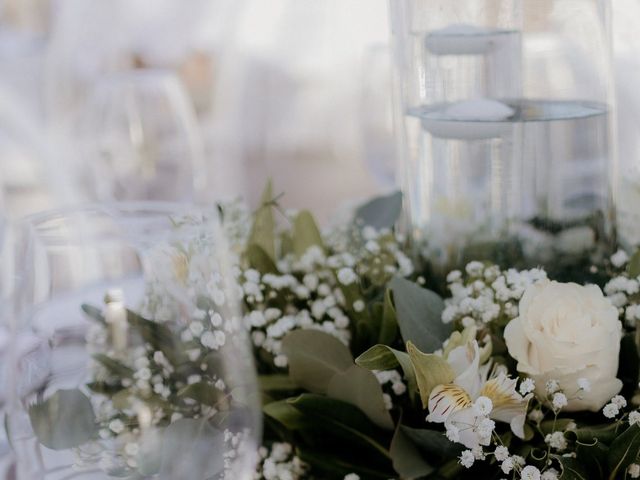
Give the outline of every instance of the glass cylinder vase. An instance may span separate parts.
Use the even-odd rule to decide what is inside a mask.
[[[569,270],[578,265],[590,265],[596,255],[602,256],[611,246],[614,236],[611,180],[615,164],[611,141],[613,100],[610,63],[609,4],[603,0],[391,0],[391,20],[394,48],[400,176],[405,197],[406,219],[417,248],[437,267],[452,267],[472,259],[490,260],[516,267],[541,265]]]

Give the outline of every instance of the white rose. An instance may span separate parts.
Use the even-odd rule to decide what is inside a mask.
[[[545,385],[547,380],[557,380],[569,399],[566,411],[598,410],[621,390],[622,382],[616,378],[621,337],[621,324],[618,318],[618,312],[597,286],[582,286],[572,283],[562,283],[545,280],[532,285],[525,292],[519,304],[519,316],[507,325],[504,335],[509,354],[518,362],[516,370],[533,378],[536,382],[536,394],[541,398],[546,398]],[[578,395],[578,378],[586,378],[592,387],[590,392],[580,391]]]

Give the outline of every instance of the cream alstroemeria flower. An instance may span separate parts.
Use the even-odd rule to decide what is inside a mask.
[[[517,380],[509,377],[505,367],[499,366],[492,368],[490,364],[480,365],[480,351],[477,341],[473,340],[466,345],[454,348],[449,354],[447,360],[455,375],[454,381],[434,387],[429,395],[427,420],[436,423],[445,423],[448,432],[454,432],[455,439],[470,449],[480,445],[489,445],[491,431],[483,427],[483,422],[488,418],[510,424],[513,433],[520,438],[524,438],[524,427],[529,397],[523,397],[516,390]],[[492,407],[488,413],[479,411],[473,402],[482,397],[486,397],[491,401]]]

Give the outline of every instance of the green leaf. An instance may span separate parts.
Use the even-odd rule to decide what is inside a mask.
[[[115,376],[120,380],[124,378],[131,378],[135,372],[133,370],[120,362],[104,354],[94,354],[93,358],[105,367],[109,372],[111,374]]]
[[[247,248],[245,255],[250,266],[262,274],[273,273],[277,273],[278,270],[276,265],[272,259],[260,245],[256,244],[250,244]]]
[[[316,330],[294,330],[286,335],[282,342],[282,349],[289,361],[289,374],[294,381],[302,387],[314,393],[326,393],[329,384],[334,375],[348,370],[354,363],[350,351],[344,344],[334,337],[326,333]]]
[[[404,372],[404,377],[408,384],[408,389],[411,396],[418,390],[414,369],[408,354],[394,349],[385,345],[375,345],[358,357],[354,362],[359,365],[370,370],[389,370],[400,366]]]
[[[404,342],[411,341],[423,352],[432,352],[442,347],[443,342],[448,338],[451,332],[451,326],[442,322],[441,317],[444,306],[444,302],[436,293],[422,288],[410,281],[396,276],[390,283],[397,314],[397,319]]]
[[[312,428],[313,424],[297,409],[290,404],[288,400],[280,400],[282,401],[271,402],[263,407],[263,411],[264,415],[277,421],[291,431],[300,430],[306,428]]]
[[[363,465],[359,464],[354,461],[350,461],[340,457],[332,453],[323,453],[319,452],[315,449],[310,448],[308,449],[300,449],[297,453],[298,457],[304,462],[313,467],[314,471],[322,472],[324,475],[317,478],[336,479],[341,479],[352,473],[359,475],[361,479],[386,480],[392,476],[392,472],[385,472],[378,468],[369,466],[368,458],[362,459]]]
[[[432,459],[439,464],[455,458],[459,456],[463,449],[463,445],[454,443],[447,439],[443,432],[426,429],[417,429],[409,427],[403,425],[401,428],[408,438]]]
[[[378,343],[383,344],[391,344],[395,341],[398,334],[398,326],[397,317],[392,297],[392,291],[388,288],[385,293],[383,311],[382,320],[378,337]]]
[[[296,398],[288,400],[289,404],[297,409],[307,417],[314,419],[314,429],[320,428],[324,431],[363,446],[386,458],[390,458],[389,451],[379,441],[380,433],[361,410],[351,404],[320,395],[310,394],[303,394]]]
[[[146,342],[155,350],[162,351],[166,358],[170,362],[175,366],[179,366],[185,362],[184,353],[178,347],[178,340],[171,330],[166,325],[150,320],[146,319],[131,310],[127,310],[127,320],[129,324],[142,338]]]
[[[585,466],[586,471],[589,472],[592,478],[606,478],[607,468],[608,447],[596,439],[592,443],[588,444],[579,442],[576,443],[576,457],[581,464]]]
[[[29,409],[29,415],[32,427],[40,443],[53,450],[62,450],[77,447],[89,441],[97,430],[95,415],[90,400],[79,390],[59,390],[43,402],[32,405]]]
[[[261,204],[254,216],[254,220],[248,240],[248,245],[258,245],[269,257],[274,262],[276,258],[275,239],[275,221],[272,208],[274,200],[273,193],[272,182],[269,180],[261,197]]]
[[[447,361],[438,355],[422,353],[412,342],[407,342],[407,349],[411,362],[413,366],[422,404],[425,409],[428,407],[428,402],[431,392],[436,386],[451,383],[455,378],[455,373]]]
[[[385,406],[382,389],[374,374],[368,370],[353,364],[349,369],[344,372],[335,374],[329,383],[327,391],[328,396],[351,404],[361,409],[373,423],[382,428],[391,430],[394,427],[392,418]]]
[[[424,460],[422,456],[416,447],[403,431],[402,427],[399,423],[396,429],[390,448],[390,453],[394,468],[401,478],[409,480],[423,477],[433,472],[434,468]]]
[[[179,397],[192,399],[201,404],[212,406],[216,404],[222,396],[222,392],[209,382],[198,382],[186,386],[179,390],[177,394]]]
[[[86,304],[82,304],[81,308],[86,315],[92,319],[106,326],[107,325],[106,320],[103,314],[101,309],[92,305]]]
[[[584,443],[591,443],[595,440],[608,445],[612,443],[617,436],[617,432],[618,426],[614,423],[581,427],[573,432],[577,441]],[[543,422],[542,426],[545,433],[551,433],[550,428],[548,431],[544,430],[544,425],[548,422]],[[556,428],[558,430],[564,430],[565,427],[561,425]]]
[[[360,222],[364,225],[373,227],[377,229],[389,228],[393,228],[399,217],[402,210],[402,193],[398,191],[386,196],[381,196],[373,199],[358,208],[355,214],[355,220]]]
[[[324,247],[321,234],[311,212],[304,210],[299,212],[294,221],[293,229],[294,229],[292,241],[295,255],[299,258],[306,253],[309,248],[313,246],[316,246],[324,250]]]
[[[611,472],[610,477],[611,480],[615,479],[617,474],[624,472],[630,464],[635,462],[640,452],[640,427],[636,424],[630,426],[611,443],[609,452],[608,461],[609,468]]]
[[[164,431],[162,437],[162,462],[159,474],[159,479],[163,480],[212,478],[224,470],[224,459],[225,445],[223,432],[212,427],[206,420],[184,418],[170,424]]]
[[[301,387],[291,379],[288,375],[284,374],[273,374],[271,375],[263,375],[259,376],[259,382],[261,390],[266,392],[273,391],[289,391],[296,390]]]
[[[637,249],[631,257],[629,262],[627,266],[627,272],[630,277],[633,278],[640,276],[640,249]]]
[[[562,472],[560,478],[562,480],[588,480],[591,478],[584,465],[578,460],[576,458],[560,456],[553,457],[560,463]]]

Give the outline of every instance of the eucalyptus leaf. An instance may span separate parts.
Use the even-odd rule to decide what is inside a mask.
[[[329,384],[334,375],[348,370],[354,363],[349,349],[341,342],[331,335],[317,330],[294,330],[286,335],[282,341],[282,349],[289,361],[289,374],[294,382],[311,392],[318,393],[326,393]]]
[[[86,304],[81,304],[81,308],[86,315],[92,319],[106,326],[106,320],[103,314],[101,309],[92,305]]]
[[[309,428],[313,428],[313,424],[304,415],[301,411],[292,406],[290,402],[286,400],[282,400],[266,404],[263,408],[263,412],[267,418],[269,417],[286,427],[288,430],[293,431]]]
[[[261,203],[255,215],[248,242],[248,245],[258,245],[269,257],[274,262],[276,258],[275,235],[275,221],[272,208],[274,199],[273,193],[272,182],[269,180],[261,197]]]
[[[319,478],[335,479],[344,478],[349,474],[354,473],[363,479],[380,480],[387,480],[393,475],[392,472],[370,466],[369,459],[365,458],[361,459],[362,464],[358,462],[346,460],[332,453],[322,453],[317,451],[317,449],[310,448],[308,449],[301,449],[298,453],[299,458],[304,462],[312,466],[315,471],[321,472],[325,475]]]
[[[366,416],[360,409],[348,403],[321,395],[309,394],[303,394],[296,398],[288,400],[288,403],[301,412],[306,418],[314,420],[313,434],[319,435],[323,432],[328,435],[334,435],[365,448],[371,451],[377,455],[381,455],[386,458],[391,458],[388,449],[384,447],[381,432]]]
[[[421,351],[430,353],[442,347],[443,342],[448,338],[451,332],[451,326],[442,322],[441,317],[444,307],[444,303],[440,296],[430,290],[424,289],[410,281],[396,276],[390,283],[397,315],[397,319],[401,334],[405,342],[412,341]]]
[[[358,208],[355,214],[355,220],[362,223],[364,225],[373,227],[377,229],[389,228],[393,228],[399,217],[402,210],[402,193],[397,191],[389,195],[377,197],[364,204]]]
[[[629,465],[635,462],[640,452],[640,427],[637,423],[630,426],[611,443],[608,458],[608,464],[610,472],[610,480],[615,479],[618,474],[625,472]]]
[[[401,428],[403,432],[417,446],[432,459],[439,464],[458,457],[463,449],[462,445],[450,441],[443,432],[434,430],[413,428],[403,425]]]
[[[273,273],[277,273],[278,271],[277,267],[273,260],[261,246],[257,244],[250,244],[247,248],[245,254],[248,262],[250,266],[262,274]]]
[[[98,353],[93,355],[94,360],[100,363],[103,367],[109,371],[109,373],[115,376],[120,380],[127,378],[131,378],[135,372],[131,368],[112,358],[107,355]]]
[[[178,391],[177,396],[183,398],[189,398],[201,404],[211,406],[215,405],[222,396],[220,391],[213,384],[203,381],[191,384],[184,387]]]
[[[159,475],[159,480],[192,479],[206,479],[211,478],[223,471],[225,446],[223,431],[213,428],[205,419],[188,419],[184,418],[171,424],[162,432],[162,460]]]
[[[299,389],[300,387],[297,383],[292,380],[288,375],[284,374],[274,374],[270,375],[261,375],[259,378],[259,382],[261,390],[266,392],[275,391],[289,391]]]
[[[71,390],[59,390],[42,402],[32,405],[28,411],[32,427],[40,443],[53,450],[62,450],[77,447],[89,441],[97,431],[96,418],[90,400],[79,390],[73,389]]]
[[[407,351],[413,366],[423,408],[427,408],[429,397],[432,391],[436,386],[451,383],[455,377],[455,373],[447,361],[438,355],[422,353],[417,347],[410,342],[407,342]]]
[[[586,470],[585,465],[575,458],[560,456],[555,456],[556,460],[561,464],[562,473],[559,479],[566,480],[588,480],[591,478],[588,471]]]
[[[413,366],[408,354],[384,345],[375,345],[360,355],[354,362],[359,365],[370,370],[390,370],[399,366],[403,369],[404,377],[408,384],[408,388],[410,395],[414,395],[417,390],[417,383]]]
[[[294,221],[294,230],[292,239],[294,252],[297,257],[299,258],[306,253],[309,248],[316,246],[324,250],[324,247],[321,235],[315,220],[310,212],[305,209],[297,214]]]
[[[400,422],[396,429],[390,448],[390,453],[394,468],[401,478],[409,480],[423,477],[433,472],[435,468],[428,464],[424,459],[416,447],[403,431]]]
[[[357,365],[352,365],[349,369],[344,372],[335,374],[329,383],[327,391],[328,396],[351,404],[362,410],[373,423],[382,428],[391,430],[394,426],[392,418],[385,406],[382,389],[378,381],[373,373]]]
[[[392,344],[395,340],[398,334],[398,327],[397,316],[393,302],[391,289],[387,289],[385,293],[382,320],[378,337],[378,343],[383,344]]]
[[[130,310],[127,310],[127,320],[129,324],[142,338],[146,342],[153,348],[162,352],[169,361],[175,366],[182,365],[185,361],[184,353],[178,347],[178,340],[170,329],[164,324],[149,320]]]
[[[640,276],[640,249],[637,249],[631,257],[627,266],[627,272],[630,277],[633,278]]]

